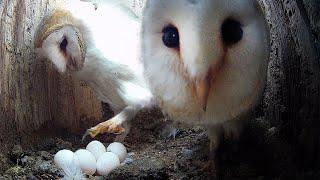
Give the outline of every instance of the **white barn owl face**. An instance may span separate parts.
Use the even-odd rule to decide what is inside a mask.
[[[254,0],[149,0],[146,5],[143,18],[142,37],[142,56],[145,68],[145,74],[152,90],[161,107],[174,118],[193,119],[197,116],[199,121],[210,121],[221,122],[235,118],[254,106],[262,93],[266,78],[269,53],[269,33],[263,13],[258,3]]]
[[[55,65],[60,72],[64,72],[68,69],[69,70],[77,70],[82,68],[84,61],[84,53],[82,49],[79,45],[84,44],[81,38],[79,31],[74,27],[70,25],[66,25],[66,26],[53,32],[43,41],[42,46],[40,53],[45,54]]]

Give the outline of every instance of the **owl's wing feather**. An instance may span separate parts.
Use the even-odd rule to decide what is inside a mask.
[[[98,80],[93,86],[100,86],[94,89],[101,91],[106,90],[111,87],[105,87],[109,84],[112,84],[117,91],[113,96],[120,96],[125,103],[131,105],[139,105],[148,103],[152,96],[145,82],[143,75],[143,67],[139,57],[140,37],[140,30],[141,22],[131,10],[121,2],[115,0],[99,2],[98,8],[95,10],[91,8],[87,11],[78,12],[81,9],[76,9],[71,11],[76,18],[80,20],[84,28],[82,28],[82,33],[86,34],[87,38],[86,42],[91,43],[87,45],[87,60],[84,66],[84,70],[79,73],[85,78],[90,74]],[[101,99],[107,99],[110,103],[110,94],[105,92],[99,92]],[[95,63],[91,63],[94,59]]]

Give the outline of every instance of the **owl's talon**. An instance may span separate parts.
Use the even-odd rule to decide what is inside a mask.
[[[82,141],[84,141],[89,134],[88,129],[82,137]]]
[[[176,137],[180,134],[181,130],[176,128],[173,128],[169,134],[167,135],[167,139],[171,139],[175,140]]]
[[[118,134],[122,134],[125,130],[122,126],[118,124],[114,121],[110,120],[103,122],[87,130],[84,136],[83,135],[83,140],[86,136],[90,135],[91,138],[93,138],[97,136],[99,134],[107,133]]]
[[[165,137],[164,138],[169,140],[170,139],[175,140],[177,136],[181,133],[181,130],[177,128],[171,126],[167,126],[166,129],[165,127],[161,134],[161,137]]]

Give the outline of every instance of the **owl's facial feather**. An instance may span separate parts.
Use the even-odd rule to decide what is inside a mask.
[[[256,0],[203,0],[199,1],[179,0],[174,1],[168,0],[155,0],[147,2],[143,18],[142,35],[142,55],[146,76],[149,80],[151,89],[169,115],[183,119],[197,119],[201,113],[201,120],[214,122],[228,120],[246,111],[255,105],[264,88],[269,54],[269,33],[264,16]],[[174,49],[166,46],[163,42],[161,31],[169,25],[174,25],[179,35],[179,49]]]
[[[209,70],[208,71],[205,75],[200,77],[200,79],[196,79],[194,83],[196,88],[196,95],[197,99],[201,106],[204,111],[206,111],[208,98],[210,93],[211,87],[216,85],[214,83],[216,78],[223,69],[223,67],[225,60],[226,48],[223,49],[225,49],[224,54],[220,60],[219,59],[218,63],[213,66],[210,66]]]
[[[80,34],[76,27],[69,25],[65,26],[54,30],[47,36],[45,36],[45,39],[41,40],[41,45],[38,49],[40,53],[44,54],[50,59],[60,72],[71,71],[82,69],[85,56],[86,49],[84,43]]]

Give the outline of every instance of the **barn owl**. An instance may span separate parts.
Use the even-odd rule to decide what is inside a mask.
[[[64,6],[56,8],[53,12],[45,17],[36,34],[35,41],[36,50],[39,56],[49,59],[61,73],[69,73],[74,77],[87,83],[96,93],[101,100],[108,103],[116,115],[109,120],[101,123],[94,127],[88,129],[86,135],[93,137],[101,133],[122,133],[124,138],[128,131],[128,121],[135,117],[136,113],[143,108],[152,106],[152,96],[143,77],[143,66],[139,59],[139,35],[141,23],[138,20],[131,12],[115,0],[110,0],[95,6],[89,3],[75,0]]]
[[[267,24],[263,12],[256,0],[151,0],[146,3],[143,15],[141,42],[141,49],[145,76],[149,84],[150,89],[161,109],[174,120],[193,125],[201,125],[206,127],[211,150],[215,150],[222,135],[235,138],[239,136],[245,115],[249,113],[257,103],[262,94],[266,81],[269,53],[269,34]]]

